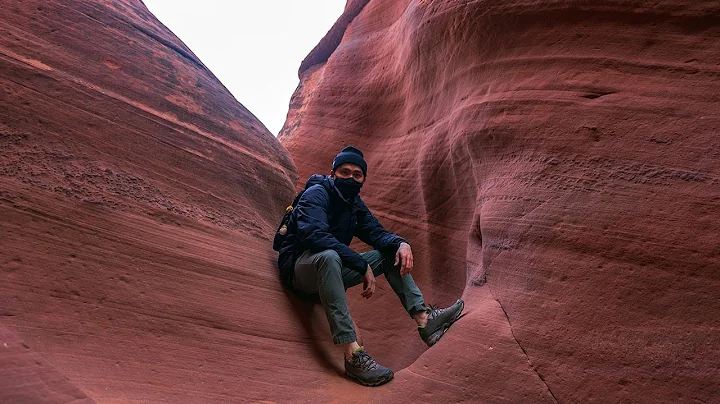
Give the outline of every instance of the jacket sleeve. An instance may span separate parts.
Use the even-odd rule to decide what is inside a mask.
[[[363,203],[362,207],[363,213],[360,215],[356,229],[355,236],[365,243],[370,245],[375,249],[381,251],[396,251],[401,242],[408,242],[404,239],[386,230],[377,219]]]
[[[300,238],[300,243],[303,248],[315,253],[330,249],[336,251],[342,260],[344,266],[355,270],[364,274],[368,265],[364,258],[348,246],[340,242],[330,233],[327,214],[327,208],[329,204],[329,197],[321,185],[310,187],[303,195],[296,206],[297,218],[297,227]]]

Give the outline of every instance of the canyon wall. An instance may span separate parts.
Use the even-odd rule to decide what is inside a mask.
[[[58,402],[140,403],[333,402],[718,402],[719,251],[715,221],[719,211],[720,46],[719,2],[579,2],[349,0],[345,13],[301,66],[301,79],[279,144],[256,118],[234,99],[197,57],[138,1],[3,1],[0,22],[0,327],[0,401],[17,403]],[[425,349],[406,313],[381,279],[377,295],[365,302],[351,289],[351,306],[365,346],[382,363],[396,370],[396,380],[372,390],[343,379],[341,354],[333,346],[320,308],[290,295],[279,284],[269,238],[297,183],[313,173],[328,173],[333,155],[347,143],[362,148],[369,162],[369,179],[361,194],[386,227],[410,239],[416,258],[415,276],[429,302],[446,305],[463,296],[467,313],[434,348]]]
[[[0,259],[0,402],[12,404],[50,402],[148,403],[231,403],[268,400],[287,401],[294,397],[326,396],[316,392],[318,379],[337,379],[313,350],[312,338],[299,323],[294,304],[280,287],[270,239],[295,186],[295,168],[285,150],[252,114],[237,102],[196,56],[149,12],[139,0],[109,1],[5,1],[0,2]]]
[[[348,2],[345,15],[301,65],[300,80],[280,140],[293,156],[301,183],[312,173],[328,173],[335,154],[348,143],[362,149],[368,162],[368,180],[361,194],[385,226],[410,240],[416,259],[415,277],[429,301],[446,305],[463,295],[468,312],[436,347],[424,352],[389,287],[365,303],[351,290],[351,308],[364,336],[365,346],[380,362],[401,370],[386,389],[370,392],[374,400],[454,402],[681,403],[720,401],[720,318],[720,241],[716,223],[720,208],[720,1],[625,1],[373,0]]]

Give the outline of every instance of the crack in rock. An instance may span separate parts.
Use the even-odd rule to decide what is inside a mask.
[[[559,403],[558,399],[554,394],[545,380],[542,376],[533,365],[524,347],[520,344],[515,335],[508,314],[498,299],[494,295],[491,289],[491,294],[500,307],[504,314],[509,325],[511,334],[514,340],[520,348],[525,356],[529,366],[534,371],[545,386],[555,402],[555,403]]]

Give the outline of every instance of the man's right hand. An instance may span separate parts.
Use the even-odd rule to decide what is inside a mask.
[[[375,277],[372,270],[370,266],[368,265],[366,272],[364,276],[364,282],[363,280],[364,288],[361,294],[364,298],[368,299],[374,294],[375,290]]]

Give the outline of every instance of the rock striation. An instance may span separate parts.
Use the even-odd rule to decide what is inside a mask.
[[[239,104],[187,47],[153,17],[139,0],[1,1],[0,30],[0,403],[411,402],[551,403],[556,402],[715,402],[718,398],[719,244],[714,222],[720,210],[719,176],[720,2],[443,1],[349,0],[345,13],[301,66],[301,83],[293,98],[280,144],[251,113]],[[351,305],[365,345],[381,362],[397,370],[395,381],[373,390],[342,379],[342,363],[318,306],[298,300],[280,287],[269,238],[297,183],[314,172],[327,173],[334,153],[348,143],[362,148],[368,158],[370,179],[362,194],[384,225],[411,240],[418,264],[414,272],[429,302],[446,304],[463,295],[468,312],[435,347],[427,351],[391,291],[380,282],[378,295],[365,302],[351,289]]]
[[[295,307],[279,286],[270,241],[277,221],[293,191],[296,169],[282,146],[251,113],[242,107],[187,47],[153,17],[140,0],[104,1],[5,1],[0,2],[0,259],[0,402],[17,404],[73,402],[124,403],[236,403],[240,401],[288,401],[292,397],[326,397],[317,388],[318,379],[337,379],[313,348],[313,338],[297,320]]]
[[[83,403],[93,403],[88,397],[51,366],[39,355],[31,350],[28,345],[15,334],[4,327],[0,325],[0,388],[0,403],[40,403],[44,402]]]
[[[409,239],[416,255],[416,279],[430,301],[448,304],[461,294],[467,301],[467,314],[437,346],[425,352],[408,328],[387,287],[375,302],[352,301],[352,309],[369,349],[380,361],[403,369],[387,388],[366,393],[374,400],[455,402],[682,403],[720,401],[720,317],[720,235],[715,224],[720,206],[720,1],[665,1],[448,1],[373,0],[349,2],[345,15],[301,65],[300,82],[280,138],[297,165],[300,183],[313,173],[328,173],[333,156],[348,143],[363,149],[369,164],[369,181],[361,193],[385,226]]]

